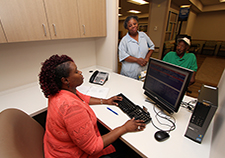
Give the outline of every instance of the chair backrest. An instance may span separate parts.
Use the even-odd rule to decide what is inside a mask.
[[[225,49],[225,42],[223,41],[220,46],[220,48]]]
[[[28,115],[22,111],[17,109],[9,109],[2,111],[0,114],[0,157],[3,158],[42,158],[44,157],[43,146],[43,140],[44,130],[42,126],[36,121]]]
[[[206,41],[205,43],[205,47],[215,47],[217,44],[217,42],[215,41]]]

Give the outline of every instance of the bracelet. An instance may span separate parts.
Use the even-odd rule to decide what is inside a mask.
[[[100,101],[102,105],[103,103],[103,101],[101,97]]]

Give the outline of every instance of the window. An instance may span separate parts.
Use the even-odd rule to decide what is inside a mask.
[[[169,15],[167,25],[166,32],[165,41],[174,40],[176,35],[178,31],[178,21],[177,23],[178,19],[178,13],[177,13],[170,11],[169,10]]]

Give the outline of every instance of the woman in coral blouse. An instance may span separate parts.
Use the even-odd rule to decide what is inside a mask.
[[[48,109],[46,123],[46,130],[44,138],[44,150],[46,158],[60,157],[67,158],[72,157],[76,158],[99,157],[115,152],[115,148],[111,144],[122,135],[128,132],[143,131],[146,125],[140,120],[136,120],[132,119],[127,121],[124,125],[118,127],[106,134],[101,136],[97,124],[97,119],[95,114],[89,105],[102,104],[117,105],[116,100],[122,100],[122,98],[115,96],[108,99],[101,99],[88,96],[83,94],[76,90],[76,87],[81,85],[83,82],[82,72],[78,70],[76,65],[72,59],[65,55],[60,56],[56,55],[53,55],[43,63],[39,77],[40,85],[44,94],[48,99]]]

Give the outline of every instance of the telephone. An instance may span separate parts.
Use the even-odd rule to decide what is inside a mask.
[[[92,83],[103,85],[108,79],[108,76],[109,74],[105,72],[101,72],[97,70],[92,74],[92,76],[90,78],[89,82]]]

